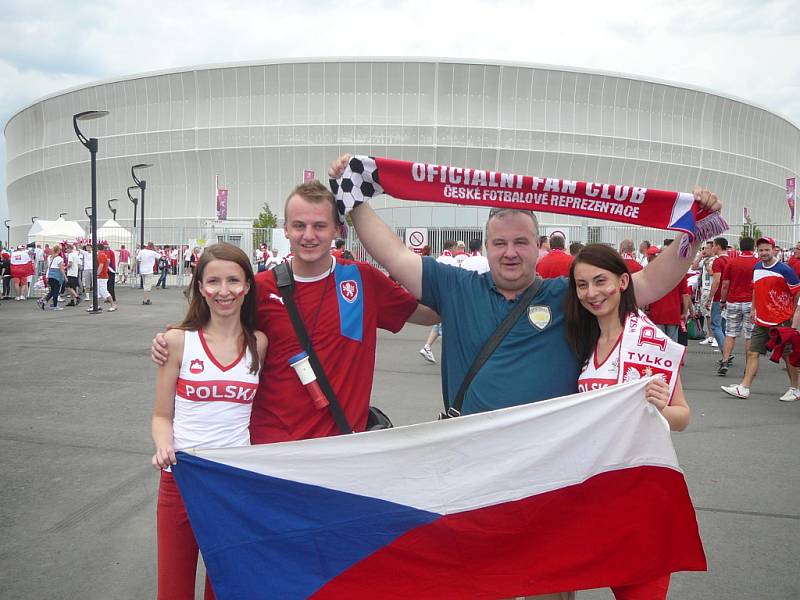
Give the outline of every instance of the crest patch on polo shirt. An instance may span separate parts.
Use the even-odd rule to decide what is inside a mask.
[[[549,306],[536,305],[536,306],[528,306],[528,318],[531,324],[538,329],[542,330],[548,326],[551,321],[552,317],[551,311]]]

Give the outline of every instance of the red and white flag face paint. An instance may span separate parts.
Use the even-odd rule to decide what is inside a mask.
[[[200,450],[192,455],[180,454],[174,471],[218,599],[246,597],[246,590],[266,589],[279,598],[499,598],[638,583],[680,570],[706,570],[706,563],[693,509],[664,418],[644,398],[645,379],[590,392],[451,420],[353,435],[231,449]]]

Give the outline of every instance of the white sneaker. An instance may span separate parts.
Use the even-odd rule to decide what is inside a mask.
[[[750,394],[750,389],[743,386],[739,384],[735,385],[721,386],[722,391],[732,396],[744,399],[748,398]]]
[[[436,360],[430,348],[423,347],[418,351],[423,357],[426,361],[436,364]]]
[[[800,391],[796,388],[791,387],[778,399],[781,401],[788,402],[792,402],[800,399]]]
[[[714,338],[710,338],[710,337],[703,340],[699,341],[699,344],[702,345],[708,345],[714,342]]]
[[[711,343],[711,346],[714,348],[718,348],[719,346],[719,345],[716,340],[717,339],[713,339]]]

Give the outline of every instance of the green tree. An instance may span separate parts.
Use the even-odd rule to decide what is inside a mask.
[[[262,209],[258,216],[253,222],[253,227],[255,228],[272,229],[277,227],[277,217],[271,210],[267,202],[262,205]]]
[[[756,240],[762,237],[762,233],[760,229],[756,223],[752,221],[751,217],[748,215],[745,220],[745,222],[742,227],[742,231],[740,235],[740,240],[744,237],[750,237]]]

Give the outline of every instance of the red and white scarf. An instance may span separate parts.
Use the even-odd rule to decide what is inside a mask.
[[[710,212],[700,207],[691,193],[666,191],[626,185],[603,184],[505,173],[494,171],[446,166],[376,157],[354,156],[339,179],[330,182],[342,215],[369,198],[385,193],[397,199],[529,210],[596,218],[688,233],[681,241],[681,256],[688,256],[690,245],[695,239],[711,239],[729,228],[719,212]]]

